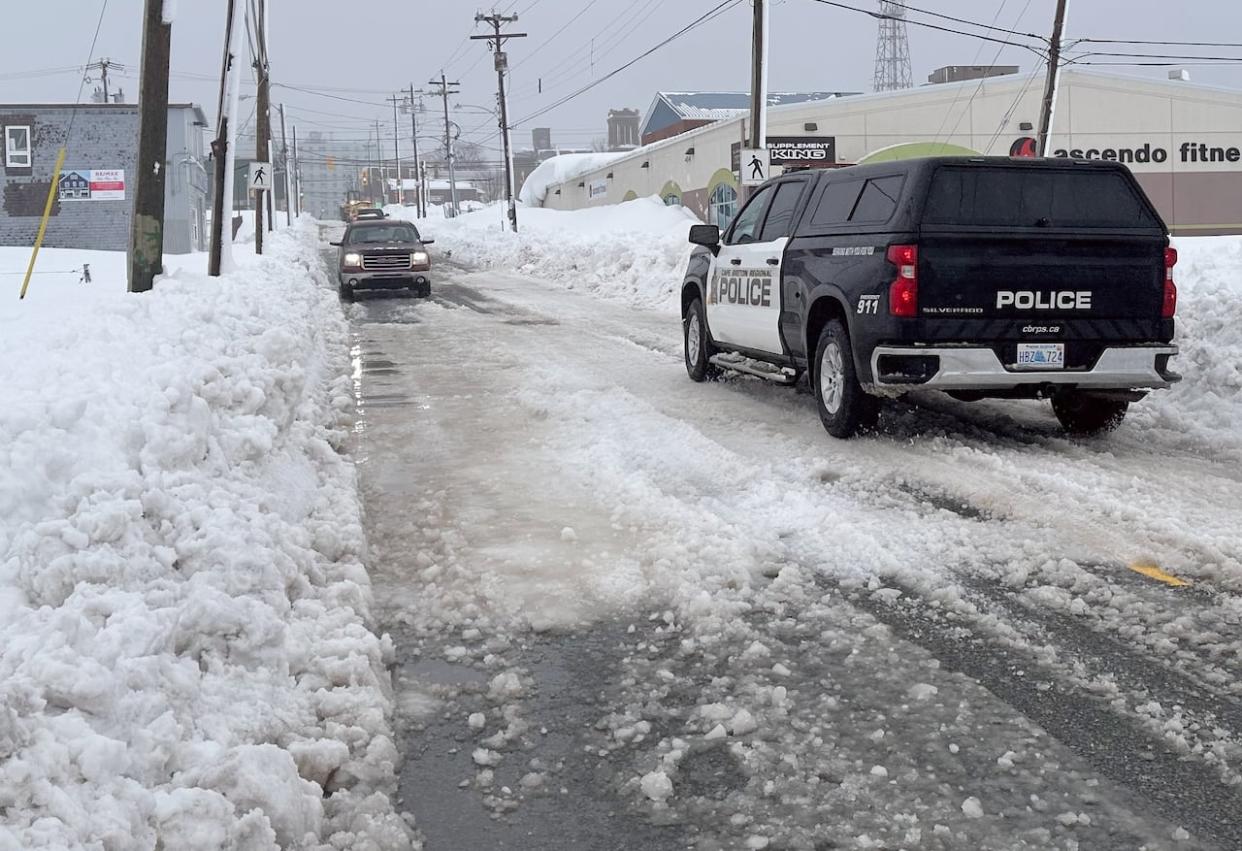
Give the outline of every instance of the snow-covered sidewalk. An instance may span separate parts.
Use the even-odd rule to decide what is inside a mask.
[[[371,597],[353,466],[338,451],[349,394],[347,324],[318,264],[318,229],[306,221],[270,238],[268,255],[219,280],[179,270],[145,296],[126,296],[116,256],[94,258],[92,286],[38,277],[27,302],[17,302],[15,276],[0,278],[0,356],[6,365],[6,404],[0,408],[0,814],[0,848],[404,848],[412,842],[390,799],[397,756],[390,725],[389,642],[369,629]]]

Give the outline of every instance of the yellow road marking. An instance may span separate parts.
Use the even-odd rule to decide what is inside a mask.
[[[1129,564],[1129,569],[1147,577],[1174,587],[1181,587],[1188,586],[1192,583],[1169,574],[1153,563],[1138,562]]]

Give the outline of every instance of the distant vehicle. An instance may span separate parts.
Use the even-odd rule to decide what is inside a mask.
[[[1164,223],[1129,171],[1118,163],[981,157],[925,159],[785,174],[757,188],[724,234],[712,224],[692,227],[689,240],[696,245],[681,289],[685,361],[691,379],[703,382],[727,368],[791,385],[806,371],[827,432],[842,439],[877,423],[881,399],[920,389],[941,390],[958,399],[1048,399],[1063,428],[1080,434],[1109,430],[1120,424],[1131,402],[1181,379],[1170,367],[1177,295],[1172,272],[1177,259]]]
[[[341,205],[340,214],[341,220],[349,223],[355,220],[359,211],[367,209],[376,209],[372,201],[353,198]]]
[[[411,289],[417,296],[428,297],[431,293],[430,258],[425,246],[433,244],[435,240],[423,240],[414,224],[386,219],[381,221],[358,221],[348,227],[342,240],[331,244],[339,248],[338,280],[340,296],[349,301],[361,289]]]
[[[354,215],[354,221],[373,220],[379,220],[387,218],[386,214],[381,209],[375,208],[361,208],[356,211]]]

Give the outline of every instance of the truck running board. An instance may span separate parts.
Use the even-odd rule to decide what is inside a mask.
[[[753,376],[776,383],[785,384],[793,384],[797,379],[797,371],[790,367],[782,367],[767,362],[749,358],[733,353],[723,353],[714,355],[709,359],[712,364],[721,368]]]

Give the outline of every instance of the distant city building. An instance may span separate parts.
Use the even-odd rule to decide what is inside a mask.
[[[620,151],[629,150],[639,146],[641,142],[640,133],[641,113],[635,109],[609,110],[607,122],[608,132],[608,151]]]
[[[658,92],[644,119],[640,134],[641,145],[646,145],[681,134],[708,124],[745,115],[750,110],[750,95],[746,92]],[[778,106],[831,100],[857,93],[841,92],[807,92],[803,93],[768,93],[768,106]]]
[[[939,84],[965,81],[1017,74],[1020,70],[1019,66],[971,65],[969,66],[945,66],[935,70],[928,76],[928,82],[932,84]]]
[[[544,128],[533,128],[532,135],[533,149],[536,151],[547,151],[552,149],[551,135],[552,133],[551,128],[542,127]]]
[[[0,246],[32,246],[44,211],[60,147],[67,146],[67,157],[58,182],[44,242],[47,247],[124,251],[129,248],[138,154],[139,110],[137,104],[0,104]],[[204,132],[207,122],[201,107],[193,104],[171,104],[168,109],[168,131],[165,162],[165,200],[164,251],[172,255],[206,249],[206,216],[209,191]]]

